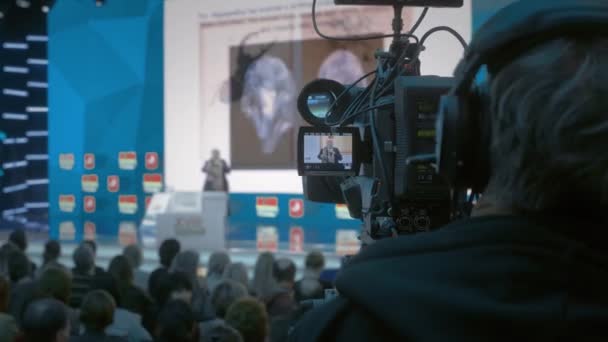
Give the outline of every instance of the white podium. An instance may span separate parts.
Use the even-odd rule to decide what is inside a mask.
[[[144,246],[156,248],[167,238],[174,238],[181,242],[182,250],[188,249],[212,251],[225,249],[225,243],[226,221],[228,205],[228,194],[221,192],[172,192],[168,193],[159,193],[154,195],[140,229]]]

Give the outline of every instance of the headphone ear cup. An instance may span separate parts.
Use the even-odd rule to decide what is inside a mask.
[[[476,176],[472,174],[475,157],[475,150],[476,146],[474,140],[477,133],[474,129],[474,117],[471,117],[472,110],[471,109],[469,96],[463,97],[460,95],[445,95],[441,99],[436,131],[438,139],[436,147],[437,163],[437,171],[454,189],[467,189],[472,187],[472,181]]]
[[[441,98],[439,114],[437,121],[437,143],[436,147],[437,161],[437,171],[454,189],[472,189],[480,192],[486,186],[488,178],[484,160],[488,154],[484,151],[487,147],[483,142],[480,123],[482,115],[479,95],[475,90],[465,96],[453,95],[446,95]]]
[[[470,128],[475,138],[474,145],[470,148],[475,151],[473,162],[470,166],[470,174],[472,178],[470,182],[472,190],[476,193],[482,193],[487,186],[491,175],[491,150],[492,136],[490,99],[488,84],[483,84],[474,89],[469,100],[469,107],[472,127]]]

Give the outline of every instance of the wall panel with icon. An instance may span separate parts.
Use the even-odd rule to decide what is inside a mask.
[[[133,242],[149,196],[163,188],[163,2],[159,0],[132,0],[125,2],[108,1],[103,7],[97,7],[93,1],[65,0],[56,3],[49,17],[49,177],[50,227],[51,237],[69,241],[85,239],[109,239],[124,244]]]
[[[228,229],[226,239],[229,247],[243,247],[254,248],[260,251],[282,251],[301,252],[316,248],[340,254],[354,254],[359,248],[358,236],[361,225],[361,221],[350,218],[346,205],[324,204],[307,201],[300,195],[276,194],[230,194],[230,213]]]

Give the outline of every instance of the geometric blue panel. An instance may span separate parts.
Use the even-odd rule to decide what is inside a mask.
[[[67,240],[99,237],[118,239],[138,226],[145,211],[146,199],[152,194],[145,191],[143,179],[146,173],[163,174],[163,134],[163,0],[149,0],[107,1],[103,7],[96,7],[94,1],[64,0],[57,2],[49,17],[49,130],[50,214],[51,236]],[[160,161],[156,166],[146,165],[146,153],[155,153]],[[118,177],[119,189],[109,188],[108,179]]]

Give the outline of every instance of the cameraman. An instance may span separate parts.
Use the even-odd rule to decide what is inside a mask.
[[[491,134],[491,178],[481,202],[475,207],[472,218],[452,224],[438,231],[379,241],[364,250],[342,270],[336,281],[340,297],[307,314],[290,335],[290,341],[542,341],[608,340],[608,330],[604,327],[608,319],[608,260],[606,230],[608,195],[608,38],[586,32],[563,36],[540,43],[491,71],[489,87]]]

